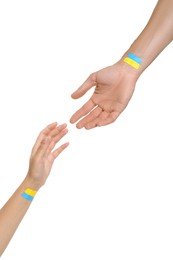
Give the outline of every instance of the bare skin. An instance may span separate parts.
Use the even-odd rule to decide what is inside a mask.
[[[95,87],[93,94],[87,102],[78,110],[73,114],[70,120],[72,124],[76,123],[76,127],[79,129],[83,128],[87,129],[91,129],[97,126],[104,126],[114,122],[124,110],[127,106],[135,90],[135,87],[138,79],[143,72],[166,47],[173,39],[173,0],[159,0],[146,26],[137,38],[123,55],[120,60],[116,63],[91,74],[83,84],[72,94],[72,98],[77,99],[83,96],[87,91],[93,87]],[[133,53],[142,59],[142,64],[138,70],[123,62],[128,53]]]
[[[68,131],[65,124],[59,125],[58,126],[56,122],[49,125],[44,129],[40,133],[32,150],[30,158],[29,169],[27,174],[25,178],[18,188],[4,206],[0,210],[0,256],[1,256],[9,243],[19,225],[29,208],[32,202],[23,198],[21,195],[25,189],[30,188],[37,191],[44,185],[51,171],[53,164],[55,160],[60,154],[68,145],[70,143],[65,143],[55,149],[55,145],[66,135]]]

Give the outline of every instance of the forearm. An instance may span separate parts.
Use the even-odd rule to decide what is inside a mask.
[[[2,208],[0,211],[0,256],[2,255],[7,246],[14,234],[19,225],[26,213],[30,206],[32,202],[22,197],[22,193],[28,188],[35,189],[33,190],[38,190],[39,187],[32,180],[27,177],[25,179],[19,187],[4,206]]]
[[[146,26],[139,36],[138,37],[132,44],[125,54],[123,56],[121,60],[122,60],[126,57],[128,53],[133,53],[142,59],[142,62],[140,67],[136,73],[137,73],[139,77],[142,73],[154,60],[165,48],[173,39],[173,0],[159,0]]]
[[[69,143],[65,143],[61,145],[57,148],[55,148],[56,144],[66,135],[68,131],[65,124],[59,125],[56,122],[49,125],[41,131],[34,145],[31,153],[28,173],[26,177],[19,187],[3,207],[0,211],[0,256],[1,256],[14,234],[19,225],[29,208],[35,195],[35,191],[38,191],[45,183],[49,175],[55,160],[63,150],[67,147]]]

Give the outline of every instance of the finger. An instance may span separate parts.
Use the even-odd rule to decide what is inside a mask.
[[[84,118],[75,126],[79,129],[80,129],[84,127],[86,125],[91,123],[89,122],[91,122],[97,118],[98,118],[101,113],[102,113],[102,109],[98,106],[94,109]]]
[[[85,94],[90,88],[96,85],[96,73],[92,73],[94,74],[91,74],[83,84],[70,96],[75,99],[79,98]]]
[[[57,122],[53,122],[55,123],[52,123],[46,126],[41,132],[42,133],[46,135],[49,133],[50,133],[50,131],[54,129],[57,125]]]
[[[65,129],[66,129],[67,125],[65,122],[64,124],[62,124],[58,126],[51,131],[49,132],[51,133],[47,134],[53,138],[59,134],[59,133]]]
[[[55,137],[54,135],[54,138],[49,135],[48,136],[44,136],[46,137],[41,141],[39,146],[37,150],[37,155],[39,158],[43,158],[47,156],[51,153],[58,141],[62,138],[68,133],[68,129],[66,127],[64,130],[63,128],[60,132],[59,131]]]
[[[70,120],[71,123],[75,123],[77,121],[82,117],[88,114],[95,106],[95,105],[91,99],[85,103],[78,111],[74,113]]]
[[[112,123],[117,119],[120,114],[120,112],[111,112],[109,116],[105,119],[98,122],[97,121],[97,126],[104,126]]]
[[[55,136],[61,131],[68,126],[67,125],[67,124],[64,123],[64,124],[57,126],[57,123],[53,123],[49,125],[41,131],[39,135],[33,148],[32,153],[35,153],[38,149],[40,145],[41,144],[42,144],[46,142],[46,138],[49,136],[51,138],[53,138]]]
[[[57,143],[68,133],[68,129],[64,129],[52,139],[51,140],[51,141],[46,151],[45,152],[45,156],[49,156],[47,155],[50,154],[54,148]]]
[[[96,118],[84,126],[86,130],[87,129],[88,130],[96,127],[98,123],[99,122],[106,119],[109,115],[109,113],[105,111],[102,111],[102,114],[101,112],[98,118]]]
[[[53,123],[48,125],[42,130],[38,136],[34,145],[32,149],[32,154],[34,154],[37,150],[40,144],[51,131],[57,126],[57,122],[55,122]]]
[[[67,143],[63,144],[58,148],[52,152],[53,160],[55,160],[60,154],[61,153],[68,147],[69,143],[68,141]]]

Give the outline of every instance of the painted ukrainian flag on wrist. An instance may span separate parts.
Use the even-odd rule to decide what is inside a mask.
[[[142,60],[137,56],[135,54],[129,53],[125,59],[124,58],[124,62],[128,64],[134,68],[137,69],[139,69],[140,65],[142,62]]]
[[[27,200],[32,201],[35,196],[37,192],[36,190],[33,190],[29,188],[25,189],[26,190],[22,193],[22,197],[26,199]]]

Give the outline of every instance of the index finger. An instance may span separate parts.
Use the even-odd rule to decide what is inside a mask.
[[[76,122],[82,117],[86,115],[96,106],[92,100],[91,99],[85,103],[82,107],[73,114],[70,120],[70,124],[71,122],[72,124]]]

